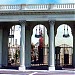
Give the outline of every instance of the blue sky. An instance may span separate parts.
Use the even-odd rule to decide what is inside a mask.
[[[75,0],[2,0],[4,1],[0,0],[0,4],[43,4],[56,3],[75,3]]]

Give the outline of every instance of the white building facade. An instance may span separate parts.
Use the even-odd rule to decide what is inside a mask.
[[[57,28],[62,24],[66,24],[70,26],[72,30],[73,40],[73,61],[72,63],[75,68],[75,57],[74,59],[75,55],[75,30],[74,32],[75,28],[75,4],[73,3],[70,4],[28,4],[12,5],[0,5],[0,68],[3,65],[8,65],[8,39],[10,28],[15,25],[20,25],[21,27],[21,39],[20,44],[21,42],[20,57],[20,65],[19,70],[26,70],[26,67],[30,67],[31,65],[31,38],[33,29],[36,25],[40,24],[44,25],[47,29],[47,33],[49,38],[49,45],[48,62],[48,69],[51,70],[55,70],[55,37],[57,33]],[[5,60],[2,60],[3,59]]]

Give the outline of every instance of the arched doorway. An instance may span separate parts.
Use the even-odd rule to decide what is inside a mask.
[[[21,29],[20,25],[13,25],[15,26],[11,26],[9,33],[8,42],[8,66],[19,66],[20,62],[20,33]]]
[[[49,45],[48,40],[47,30],[46,27],[43,25],[39,24],[37,25],[33,28],[33,32],[31,40],[31,65],[34,66],[48,65],[48,43]]]
[[[63,66],[61,67],[65,66],[69,65],[67,66],[72,65],[72,61],[73,47],[73,36],[72,35],[70,26],[66,24],[63,24],[59,26],[57,30],[57,34],[55,38],[55,46],[59,46],[60,47],[60,51],[58,55],[58,59],[57,62],[58,60],[58,65]],[[70,35],[67,37],[64,37],[64,34],[66,36],[68,34]],[[66,61],[66,59],[67,59],[67,60]]]

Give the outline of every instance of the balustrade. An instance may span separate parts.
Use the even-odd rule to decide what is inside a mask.
[[[69,4],[71,3],[67,4],[22,4],[8,5],[0,5],[0,11],[5,10],[51,10],[64,9],[75,9],[75,4],[73,3]]]
[[[57,4],[56,7],[58,9],[75,9],[75,4]]]

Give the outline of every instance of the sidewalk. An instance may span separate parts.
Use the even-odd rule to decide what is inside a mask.
[[[0,75],[4,74],[2,75],[6,74],[5,75],[9,74],[10,75],[10,74],[13,75],[75,75],[75,69],[71,69],[61,70],[50,71],[46,70],[29,70],[21,71],[17,70],[5,69],[0,69]]]

